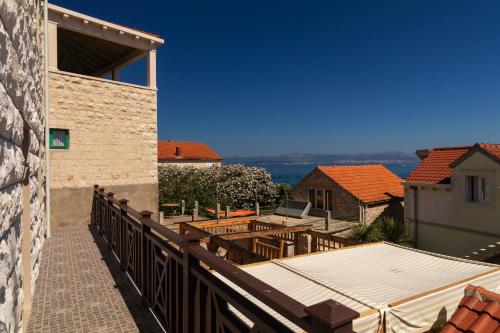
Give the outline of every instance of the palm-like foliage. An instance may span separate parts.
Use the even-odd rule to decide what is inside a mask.
[[[381,241],[386,241],[398,244],[406,245],[410,244],[410,237],[403,222],[393,217],[381,217],[371,224],[361,223],[354,226],[350,232],[348,238],[359,242],[366,243]]]
[[[406,227],[402,221],[393,217],[383,217],[376,221],[376,228],[378,229],[381,240],[390,242],[398,244],[406,245],[410,243],[410,237],[407,231]]]
[[[350,231],[348,238],[357,242],[366,243],[375,242],[379,240],[379,233],[376,227],[373,226],[373,224],[360,223],[355,225]]]

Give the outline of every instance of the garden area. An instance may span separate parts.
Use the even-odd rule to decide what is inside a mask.
[[[271,174],[264,169],[257,167],[248,167],[241,165],[225,165],[206,168],[163,166],[159,169],[159,195],[160,209],[168,216],[179,212],[178,208],[171,209],[164,205],[184,203],[185,214],[191,214],[197,200],[200,210],[206,213],[206,209],[214,210],[218,202],[223,210],[228,205],[232,210],[243,209],[255,209],[255,205],[258,201],[262,212],[273,212],[289,190],[289,186],[272,183]]]

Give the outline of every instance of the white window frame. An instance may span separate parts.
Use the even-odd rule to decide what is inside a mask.
[[[465,202],[472,204],[477,204],[488,205],[490,197],[490,185],[491,181],[488,177],[484,175],[472,174],[467,174],[465,177]]]

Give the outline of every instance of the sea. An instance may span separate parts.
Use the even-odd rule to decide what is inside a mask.
[[[243,163],[247,166],[252,166],[261,167],[267,170],[271,174],[273,182],[277,183],[295,185],[317,166],[317,164],[261,164]],[[387,164],[386,167],[401,178],[405,178],[416,168],[417,164]]]

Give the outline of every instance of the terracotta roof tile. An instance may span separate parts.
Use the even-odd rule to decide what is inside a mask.
[[[434,149],[429,153],[428,157],[424,158],[414,171],[409,175],[406,181],[412,183],[421,183],[438,184],[449,183],[452,171],[450,164],[460,158],[472,148],[472,146],[468,146],[466,147],[460,147],[438,148]]]
[[[457,309],[441,332],[442,333],[500,333],[500,295],[486,290],[481,287],[477,287],[470,285],[466,288],[464,297],[461,301]]]
[[[483,143],[479,143],[478,145],[492,155],[500,159],[500,144]]]
[[[500,162],[500,144],[482,143],[477,143],[471,146],[437,148],[432,150],[426,158],[424,158],[414,171],[409,176],[405,181],[412,183],[445,184],[450,183],[450,179],[453,167],[462,160],[477,151],[481,151],[492,158]]]
[[[165,141],[158,141],[158,161],[179,160],[189,160],[212,161],[219,161],[223,159],[220,156],[206,145],[207,144],[196,142]],[[177,147],[181,148],[180,149],[180,154],[177,155]]]
[[[370,203],[389,200],[393,197],[403,197],[403,187],[401,184],[402,179],[382,165],[363,165],[361,166],[319,166],[318,169],[324,174],[364,203]]]

